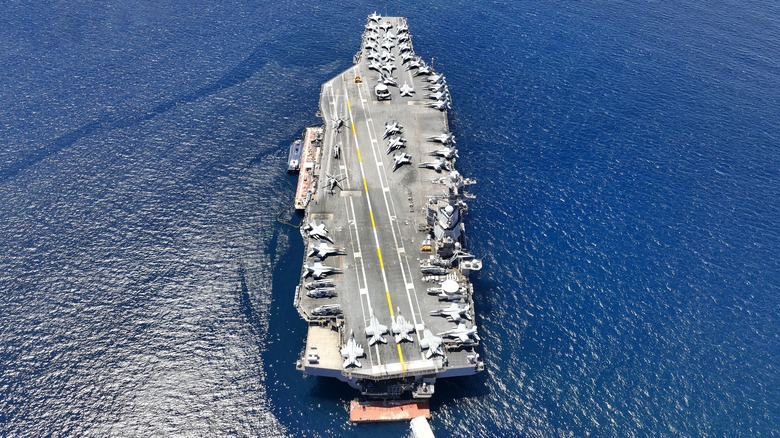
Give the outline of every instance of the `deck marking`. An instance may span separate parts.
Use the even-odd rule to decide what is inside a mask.
[[[384,270],[384,267],[383,260],[381,252],[381,248],[377,247],[377,251],[380,265],[380,269]],[[390,311],[391,315],[393,311],[392,308],[392,303],[389,304],[391,304]]]
[[[375,219],[374,218],[373,211],[371,210],[369,210],[372,226],[373,229],[376,229]]]
[[[406,370],[402,352],[400,343],[397,343],[396,345],[400,361],[401,369],[402,372],[405,372]]]
[[[395,316],[393,311],[392,302],[389,291],[386,291],[386,296],[388,303],[390,311],[390,314],[391,318],[395,318],[393,317]]]

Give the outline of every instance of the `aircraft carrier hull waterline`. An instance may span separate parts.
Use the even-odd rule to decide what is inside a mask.
[[[306,213],[301,231],[306,247],[301,278],[295,294],[295,306],[308,324],[307,342],[297,366],[305,374],[338,378],[356,388],[368,399],[428,399],[434,393],[436,378],[471,375],[485,368],[475,348],[480,341],[474,321],[473,289],[468,276],[481,269],[481,261],[467,252],[463,219],[470,196],[463,190],[475,181],[461,176],[455,169],[457,154],[454,136],[449,131],[447,115],[451,100],[444,76],[436,72],[414,53],[405,18],[370,15],[353,66],[322,85],[319,110],[325,124],[308,146],[322,150],[303,152],[314,159],[302,202],[295,205]]]

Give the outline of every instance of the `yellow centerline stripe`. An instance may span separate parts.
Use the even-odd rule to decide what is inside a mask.
[[[396,345],[402,372],[405,372],[405,364],[400,343],[397,343]],[[394,318],[394,314],[392,302],[390,292],[386,290],[386,296],[390,313],[391,318]],[[380,254],[380,265],[381,263],[381,252]]]
[[[380,269],[384,270],[384,266],[381,252],[381,248],[377,247],[377,251],[380,265]],[[390,311],[392,315],[392,305]]]
[[[368,190],[367,185],[366,178],[363,178],[363,182],[365,193],[368,194]]]
[[[392,303],[389,291],[386,291],[386,297],[388,302],[390,313],[391,318],[395,316],[394,315]]]
[[[400,343],[397,343],[397,349],[399,356],[402,372],[405,372],[405,365],[402,352]]]
[[[373,213],[372,210],[369,210],[372,226],[373,229],[376,229],[376,226]]]

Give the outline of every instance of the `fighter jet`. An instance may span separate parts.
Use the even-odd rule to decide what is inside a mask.
[[[439,100],[445,100],[449,99],[449,92],[445,90],[446,91],[438,91],[440,92],[426,94],[426,97],[430,99]]]
[[[470,308],[470,304],[460,304],[452,303],[449,307],[437,310],[431,311],[430,314],[434,316],[439,316],[446,317],[449,321],[460,322],[464,318],[470,320],[471,318],[468,312]]]
[[[383,35],[383,39],[387,41],[393,41],[396,39],[396,35],[393,34],[392,31],[388,31]]]
[[[304,230],[308,232],[308,237],[313,238],[317,240],[325,240],[331,243],[333,243],[332,239],[328,235],[328,230],[323,222],[318,225],[313,221],[305,226]]]
[[[433,142],[437,142],[441,143],[445,145],[450,145],[455,143],[455,138],[453,134],[448,132],[449,133],[444,133],[440,135],[428,137],[428,140]]]
[[[442,338],[433,335],[430,330],[426,329],[424,331],[424,337],[420,341],[420,345],[422,350],[427,349],[426,355],[426,359],[430,359],[435,355],[443,356],[444,354],[441,348]]]
[[[393,158],[394,161],[392,171],[394,172],[400,167],[405,164],[411,164],[411,155],[405,153],[398,154],[393,154]]]
[[[410,52],[402,52],[401,54],[400,52],[402,63],[402,64],[406,65],[408,63],[412,60],[414,59],[414,55]]]
[[[427,75],[425,76],[432,74],[432,70],[430,67],[426,66],[423,65],[418,68],[414,75],[415,76],[420,76]]]
[[[417,69],[422,68],[424,64],[418,59],[420,58],[415,58],[411,60],[407,63],[406,70],[408,71],[413,69]]]
[[[451,108],[451,106],[448,100],[438,100],[435,102],[429,103],[427,106],[431,108],[434,108],[440,111],[443,111]]]
[[[390,29],[394,28],[393,27],[392,23],[390,21],[386,21],[379,26],[379,27],[385,31],[386,32]]]
[[[468,326],[464,323],[460,322],[457,327],[438,334],[438,336],[442,336],[444,338],[448,338],[457,339],[461,342],[466,343],[472,340],[476,341],[480,341],[480,339],[476,332],[477,328],[474,324],[469,324]]]
[[[394,70],[398,67],[394,64],[396,63],[389,62],[384,64],[383,64],[381,68],[389,74],[392,74],[393,70]]]
[[[408,32],[409,29],[407,24],[401,24],[397,26],[397,31],[400,33]]]
[[[370,52],[366,55],[366,59],[367,59],[370,61],[377,61],[379,58],[379,56],[377,52],[373,51],[371,52]]]
[[[374,70],[381,73],[382,65],[379,61],[373,60],[371,60],[368,65],[368,69],[370,70]]]
[[[395,61],[395,57],[389,51],[385,50],[381,53],[380,57],[381,61],[386,62],[391,62]]]
[[[400,136],[397,136],[389,138],[387,149],[386,151],[386,155],[393,151],[397,150],[403,147],[405,147],[406,139]]]
[[[324,316],[337,315],[342,313],[341,307],[337,304],[330,304],[328,305],[323,305],[316,308],[312,309],[311,313],[315,316]]]
[[[378,34],[375,32],[370,32],[365,34],[365,38],[367,41],[371,41],[375,43],[378,41]]]
[[[318,280],[305,284],[305,288],[308,290],[312,290],[320,288],[331,288],[335,287],[335,283],[329,280]]]
[[[373,32],[378,31],[379,27],[378,26],[375,22],[369,22],[369,23],[365,25],[365,30]]]
[[[306,265],[306,272],[303,277],[305,278],[311,275],[316,279],[320,279],[328,275],[342,273],[341,270],[333,267],[324,265],[320,262],[314,262]]]
[[[398,343],[405,340],[413,343],[413,340],[409,333],[414,332],[414,326],[405,320],[403,316],[399,314],[394,320],[391,327],[392,331],[395,336],[395,342]]]
[[[409,36],[408,32],[399,32],[397,37],[397,41],[400,43],[409,41]]]
[[[390,40],[386,40],[388,39],[382,41],[381,47],[389,51],[396,45]]]
[[[368,16],[368,18],[369,22],[373,21],[374,22],[378,22],[381,18],[382,17],[375,12],[374,13]]]
[[[427,78],[428,82],[437,84],[440,83],[446,82],[445,76],[442,74],[432,74]]]
[[[400,93],[403,98],[405,96],[410,98],[415,91],[413,87],[404,82],[403,86],[400,89]]]
[[[393,76],[382,73],[381,72],[380,81],[384,84],[390,86],[398,86],[397,82]]]
[[[346,368],[350,366],[363,367],[358,358],[362,357],[364,354],[363,348],[356,342],[353,331],[350,332],[350,337],[346,344],[340,351],[343,359],[344,357],[343,367]]]
[[[418,164],[418,167],[422,168],[426,168],[434,170],[437,172],[441,172],[441,170],[450,170],[449,164],[447,162],[443,157],[438,159],[431,162],[426,162]],[[430,275],[441,275],[439,274],[427,274]]]
[[[411,50],[411,46],[407,43],[403,43],[398,46],[399,53],[410,52]]]
[[[425,87],[424,88],[434,93],[438,92],[447,91],[448,91],[448,87],[446,83],[442,83],[438,84],[435,84]]]
[[[306,292],[307,297],[312,298],[332,298],[337,296],[337,294],[333,288],[321,288],[319,289],[310,290]]]
[[[378,342],[387,343],[387,342],[383,335],[387,332],[387,327],[381,324],[376,317],[372,313],[370,323],[365,329],[366,336],[371,338],[369,340],[369,345],[372,346]]]
[[[392,135],[399,134],[403,133],[402,132],[403,127],[396,122],[389,123],[391,122],[386,122],[385,125],[385,131],[383,137],[384,140]]]
[[[444,148],[435,150],[429,153],[428,156],[436,156],[441,157],[445,159],[450,160],[454,158],[458,158],[458,150],[450,147]]]
[[[334,255],[346,255],[345,249],[332,247],[324,242],[320,242],[320,243],[311,247],[308,257],[315,257],[319,259],[319,260],[323,260],[329,256]]]
[[[334,176],[329,173],[326,173],[327,177],[327,181],[326,184],[328,188],[328,191],[331,195],[335,193],[336,188],[343,190],[341,183],[347,177],[344,175],[340,175]]]
[[[378,50],[378,47],[376,43],[377,42],[371,41],[364,43],[364,49],[368,50],[373,52]]]

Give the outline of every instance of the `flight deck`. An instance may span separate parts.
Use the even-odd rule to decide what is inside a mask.
[[[476,348],[480,341],[474,321],[473,288],[468,276],[481,270],[481,261],[467,251],[463,219],[470,197],[464,190],[476,181],[464,177],[455,170],[457,155],[455,139],[449,129],[447,115],[451,100],[445,78],[414,53],[405,17],[382,17],[370,15],[353,66],[322,85],[319,111],[325,125],[312,135],[310,156],[303,194],[300,185],[295,207],[305,211],[301,232],[306,246],[300,283],[296,289],[295,305],[309,325],[306,345],[297,366],[304,373],[338,378],[359,389],[364,396],[378,398],[430,398],[437,378],[475,374],[484,368]]]

